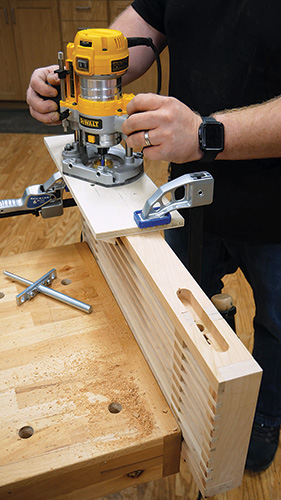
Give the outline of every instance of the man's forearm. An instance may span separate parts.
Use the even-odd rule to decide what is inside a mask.
[[[237,160],[242,159],[272,158],[281,156],[281,96],[264,103],[243,108],[214,113],[213,116],[224,124],[225,128],[225,150],[217,156],[217,159]]]

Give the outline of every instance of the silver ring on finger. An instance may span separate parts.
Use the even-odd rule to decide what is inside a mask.
[[[145,131],[144,134],[145,145],[148,146],[152,146],[152,145],[149,138],[149,131]]]

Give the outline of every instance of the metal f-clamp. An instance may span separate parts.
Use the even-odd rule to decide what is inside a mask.
[[[4,275],[22,284],[29,285],[25,290],[16,296],[16,301],[17,305],[21,305],[25,302],[32,299],[40,292],[50,297],[88,313],[92,313],[92,306],[69,296],[53,289],[49,288],[53,281],[57,277],[56,269],[52,269],[47,273],[43,276],[34,282],[16,275],[8,271],[4,271]]]

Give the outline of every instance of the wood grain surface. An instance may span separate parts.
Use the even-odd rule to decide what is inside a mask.
[[[0,394],[0,460],[1,466],[0,497],[24,500],[28,497],[38,500],[49,500],[57,498],[97,498],[100,493],[113,492],[135,482],[135,471],[142,470],[137,483],[179,471],[181,433],[169,408],[137,345],[111,292],[86,243],[75,244],[2,257],[0,271],[7,269],[20,276],[24,276],[34,281],[49,269],[56,268],[58,276],[53,283],[53,288],[92,305],[94,310],[90,315],[41,294],[18,307],[15,303],[15,296],[24,288],[0,273],[0,289],[3,296],[0,303],[0,321],[2,326],[0,340],[1,389]]]
[[[1,156],[0,169],[1,178],[0,189],[0,198],[21,197],[24,189],[27,185],[43,182],[56,170],[43,143],[43,135],[0,134],[0,152]],[[77,208],[67,208],[63,216],[54,219],[44,220],[30,215],[14,218],[0,220],[0,255],[10,255],[42,248],[48,248],[79,241],[81,232],[80,215]],[[197,500],[198,491],[189,471],[182,463],[181,473],[160,480],[154,481],[124,489],[117,493],[100,497],[100,500]],[[212,497],[212,500],[281,500],[281,494],[281,454],[279,446],[275,461],[267,471],[260,473],[245,472],[242,485],[228,492]],[[237,332],[246,347],[251,350],[253,339],[253,330],[252,321],[254,313],[254,307],[252,292],[241,271],[239,270],[233,275],[224,278],[225,287],[224,291],[232,295],[237,309],[236,322]],[[157,186],[166,182],[166,174],[167,166],[165,162],[155,163],[146,163],[146,171]]]

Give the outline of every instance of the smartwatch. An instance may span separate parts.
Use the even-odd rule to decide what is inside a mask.
[[[224,125],[213,117],[202,117],[202,122],[198,130],[199,144],[200,149],[204,152],[203,157],[198,161],[203,162],[212,162],[216,158],[217,154],[223,151],[224,147]]]

